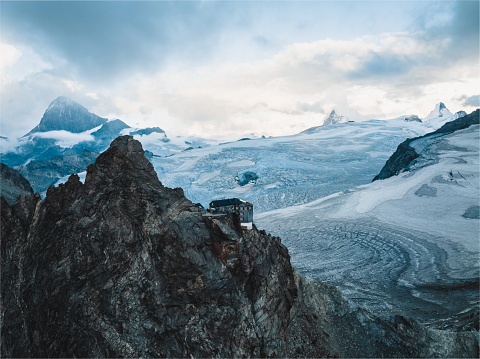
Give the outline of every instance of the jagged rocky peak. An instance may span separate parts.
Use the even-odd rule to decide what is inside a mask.
[[[145,156],[141,144],[128,135],[116,139],[88,170],[84,186],[75,174],[63,185],[49,188],[45,201],[34,197],[30,206],[11,208],[2,201],[2,306],[6,315],[2,318],[1,357],[128,357],[186,357],[287,356],[283,335],[296,294],[296,288],[287,250],[278,239],[253,230],[245,231],[235,217],[215,218],[203,217],[196,207],[185,198],[181,190],[163,187]]]
[[[94,128],[107,122],[108,120],[89,112],[86,108],[74,101],[64,96],[60,96],[50,103],[39,124],[31,131],[26,135],[28,135],[38,132],[43,132],[59,130],[63,130],[75,133],[80,133]]]
[[[118,137],[112,142],[107,150],[98,156],[96,162],[88,166],[85,184],[88,187],[98,186],[101,182],[103,186],[107,185],[118,179],[124,183],[127,179],[137,178],[139,182],[149,183],[152,182],[161,185],[153,166],[145,156],[145,153],[140,142],[136,140],[131,136],[126,135]]]
[[[337,114],[334,109],[333,109],[329,115],[324,121],[323,125],[330,125],[348,122],[348,120],[346,116],[340,115]]]
[[[443,102],[438,102],[435,107],[424,119],[424,120],[428,120],[439,117],[445,117],[452,116],[452,114],[447,108]]]

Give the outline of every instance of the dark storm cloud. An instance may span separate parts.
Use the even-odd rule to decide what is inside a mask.
[[[422,33],[421,39],[428,43],[450,39],[445,55],[453,59],[457,58],[461,56],[478,57],[479,49],[479,2],[475,0],[473,1],[457,1],[453,3],[435,3],[431,5],[427,11],[418,17],[415,25]],[[444,18],[449,15],[449,19]]]
[[[385,52],[373,53],[364,60],[359,68],[347,75],[350,80],[370,79],[377,81],[389,81],[393,77],[398,78],[403,75],[408,75],[410,71],[421,67],[433,69],[445,68],[445,65],[465,61],[478,61],[479,45],[479,1],[465,1],[445,2],[426,2],[425,11],[418,15],[413,27],[416,32],[411,36],[423,45],[426,50],[422,55],[417,54],[412,56]],[[429,73],[430,79],[442,75]],[[421,76],[414,78],[410,78],[410,81],[422,80]]]
[[[416,65],[415,61],[406,56],[396,54],[384,53],[373,53],[363,64],[361,68],[350,73],[348,77],[352,80],[366,78],[374,78],[387,80],[392,77],[406,74]]]
[[[34,47],[39,52],[43,54],[50,52],[53,56],[59,56],[67,60],[68,71],[72,71],[72,66],[81,75],[96,81],[103,79],[107,81],[118,75],[135,73],[137,71],[147,72],[158,68],[169,61],[189,63],[201,63],[202,59],[207,59],[215,47],[221,34],[218,30],[227,25],[242,26],[242,20],[234,16],[228,4],[186,2],[2,2],[2,38],[7,42],[24,43]]]

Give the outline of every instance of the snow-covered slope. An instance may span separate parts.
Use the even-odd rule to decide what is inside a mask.
[[[445,317],[478,305],[479,252],[479,201],[480,197],[479,154],[479,124],[445,135],[418,139],[411,144],[420,155],[415,166],[408,172],[328,196],[304,205],[276,210],[257,215],[255,219],[256,225],[282,237],[292,257],[292,264],[307,276],[338,286],[351,301],[359,305],[364,305],[374,310],[397,312],[431,322],[436,317]]]
[[[245,140],[181,152],[169,157],[155,157],[151,159],[160,179],[165,186],[183,188],[187,197],[194,202],[199,202],[206,206],[212,199],[239,197],[254,204],[256,213],[308,202],[335,192],[370,182],[380,169],[399,143],[407,138],[423,135],[427,130],[420,122],[406,122],[402,120],[382,121],[371,121],[339,124],[321,127],[314,132],[282,137]],[[151,150],[149,144],[143,143],[146,150]]]

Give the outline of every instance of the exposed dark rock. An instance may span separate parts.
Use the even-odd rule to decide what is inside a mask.
[[[296,290],[287,250],[278,239],[252,231],[244,231],[232,217],[223,220],[204,218],[195,206],[185,198],[181,189],[167,189],[159,182],[151,164],[145,157],[140,143],[129,137],[119,137],[89,168],[84,186],[74,174],[66,184],[49,188],[45,201],[29,196],[24,203],[11,207],[4,203],[2,210],[2,297],[3,303],[2,356],[15,357],[77,356],[122,357],[126,356],[183,357],[285,355],[283,332],[287,325]]]
[[[335,288],[319,283],[310,283],[293,273],[288,252],[278,239],[262,231],[242,229],[237,217],[204,217],[195,205],[185,198],[181,189],[168,189],[161,184],[140,143],[129,136],[118,137],[88,168],[85,185],[73,174],[65,184],[50,188],[44,201],[38,196],[21,196],[18,203],[11,207],[2,197],[1,232],[2,297],[1,357],[229,357],[388,356],[478,356],[478,342],[476,333],[451,333],[428,330],[416,322],[400,317],[380,319],[365,311],[353,311]]]
[[[243,173],[237,177],[237,182],[240,186],[244,186],[252,181],[254,182],[255,181],[259,179],[259,176],[254,172],[248,171]]]
[[[478,109],[470,114],[457,118],[456,120],[445,123],[442,127],[430,134],[445,134],[449,133],[466,128],[470,127],[472,125],[480,123],[479,117],[480,109]],[[424,136],[428,136],[428,134]]]
[[[23,177],[19,172],[13,169],[2,163],[0,163],[0,196],[4,197],[8,204],[13,205],[21,195],[33,195],[33,190],[28,180]]]
[[[107,118],[102,118],[88,111],[85,107],[66,97],[62,96],[55,99],[49,106],[38,125],[27,134],[27,135],[38,132],[43,132],[57,130],[63,130],[75,133],[83,132],[94,128],[107,122]]]
[[[411,163],[417,158],[419,157],[419,154],[411,147],[409,145],[413,139],[407,139],[399,145],[393,155],[389,158],[384,166],[380,172],[372,181],[382,180],[396,175],[406,170]]]
[[[480,219],[480,206],[478,205],[473,205],[469,207],[462,216],[465,218],[470,219]]]
[[[397,175],[401,172],[408,170],[408,169],[420,155],[409,145],[416,140],[451,133],[455,131],[463,129],[475,124],[479,124],[479,108],[477,110],[467,115],[446,123],[442,127],[435,131],[419,137],[407,139],[398,146],[396,151],[388,160],[378,175],[373,180],[373,181],[385,179]],[[439,106],[443,105],[441,102]]]
[[[430,186],[426,184],[423,184],[414,194],[420,197],[424,196],[429,197],[436,197],[437,191],[438,190],[434,187]]]

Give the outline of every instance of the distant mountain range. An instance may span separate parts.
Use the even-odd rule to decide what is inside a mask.
[[[57,156],[79,154],[86,150],[93,152],[100,152],[108,148],[110,142],[121,134],[138,133],[139,129],[132,128],[121,120],[117,119],[109,121],[108,119],[100,117],[88,111],[85,107],[66,97],[61,96],[52,101],[45,112],[39,124],[28,133],[19,139],[19,146],[12,152],[2,154],[2,162],[12,167],[24,165],[28,162],[35,160],[40,161],[47,161]],[[146,133],[158,132],[165,138],[165,132],[159,127],[140,130]]]
[[[150,143],[157,155],[167,156],[186,149],[192,146],[192,140],[181,144],[181,140],[171,141],[160,127],[141,128],[132,128],[124,122],[118,119],[109,120],[98,116],[88,111],[85,107],[66,97],[62,96],[51,102],[37,126],[18,140],[18,147],[13,151],[1,154],[1,162],[16,169],[29,180],[35,192],[44,193],[49,186],[56,183],[59,179],[72,173],[85,171],[86,167],[95,160],[99,153],[108,148],[113,139],[125,134],[133,135]],[[147,156],[153,156],[152,151],[147,151]],[[7,140],[3,137],[0,141]]]
[[[133,128],[119,119],[108,120],[89,112],[85,107],[66,97],[61,96],[51,102],[37,126],[19,140],[15,151],[1,154],[1,162],[19,171],[31,184],[34,191],[44,195],[48,187],[66,180],[66,176],[74,172],[81,173],[103,151],[108,148],[112,140],[121,135],[132,135],[142,143],[161,180],[171,187],[182,187],[193,201],[208,204],[212,198],[241,196],[255,204],[258,212],[310,201],[338,190],[369,182],[378,172],[397,145],[408,137],[415,137],[440,127],[445,122],[462,115],[450,113],[442,102],[422,121],[415,115],[407,115],[388,121],[368,121],[355,123],[332,110],[320,126],[310,128],[297,135],[274,138],[243,138],[242,141],[225,143],[193,137],[170,137],[159,127]],[[246,181],[246,174],[255,180]]]

